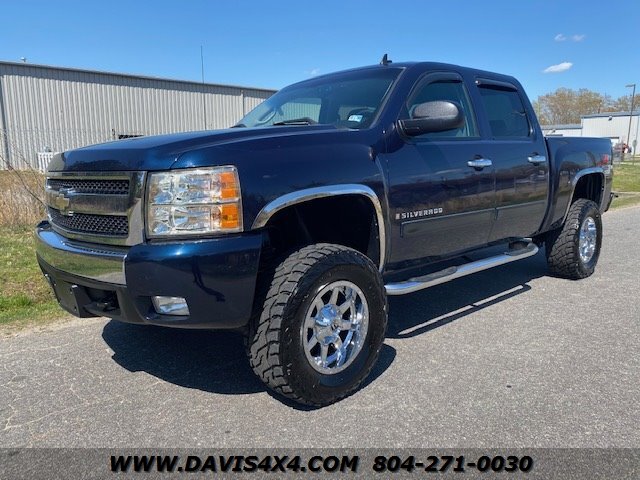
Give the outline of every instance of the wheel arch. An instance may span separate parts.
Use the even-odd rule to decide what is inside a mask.
[[[268,226],[269,222],[279,213],[298,205],[302,205],[322,199],[327,199],[346,196],[354,196],[366,199],[367,204],[371,207],[377,227],[379,256],[378,265],[379,271],[383,270],[386,258],[386,237],[384,217],[381,201],[375,192],[370,187],[360,184],[340,184],[336,185],[309,188],[296,191],[278,197],[267,204],[261,209],[252,224],[252,229],[258,229]]]
[[[566,219],[572,204],[578,199],[582,198],[594,201],[601,211],[602,207],[605,187],[605,175],[602,167],[594,167],[579,171],[572,180],[572,187],[571,196],[566,208],[563,218],[563,224]]]

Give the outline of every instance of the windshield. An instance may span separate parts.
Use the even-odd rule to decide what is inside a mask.
[[[331,75],[284,88],[262,103],[245,116],[236,126],[241,127],[256,127],[267,126],[324,124],[333,125],[338,128],[351,128],[358,129],[367,128],[374,120],[393,82],[402,70],[398,68],[385,68],[383,69],[370,69]]]

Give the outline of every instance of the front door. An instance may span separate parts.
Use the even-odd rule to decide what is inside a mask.
[[[418,81],[402,113],[400,118],[410,118],[416,105],[429,101],[442,100],[456,102],[464,111],[465,121],[463,128],[443,132],[431,133],[416,137],[398,139],[385,155],[388,169],[390,219],[393,239],[389,261],[393,268],[400,268],[417,260],[432,256],[433,260],[485,244],[488,240],[494,217],[494,169],[485,150],[486,143],[481,140],[476,119],[468,93],[462,78],[454,72],[437,72],[428,74]]]

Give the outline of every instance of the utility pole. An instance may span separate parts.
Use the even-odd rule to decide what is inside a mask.
[[[630,140],[631,124],[633,116],[634,103],[635,97],[636,83],[632,84],[625,85],[626,88],[633,88],[632,94],[630,111],[629,115],[628,134],[627,133],[626,143],[628,147],[630,144]],[[623,149],[622,157],[622,161],[624,161],[624,158],[625,154]],[[635,155],[635,150],[634,153]]]
[[[640,128],[640,114],[638,114],[636,120],[636,131],[633,146],[633,157],[632,157],[635,164],[635,159],[638,154],[637,149],[638,143],[638,139]]]
[[[206,98],[205,83],[204,70],[204,65],[203,46],[201,46],[201,67],[202,89],[202,96],[203,118],[203,129],[206,131],[207,127]]]
[[[0,170],[6,169],[10,169],[12,165],[12,160],[10,156],[10,151],[9,132],[6,113],[5,110],[5,103],[3,89],[3,81],[4,77],[0,74],[0,146],[2,146],[2,152],[0,152]]]

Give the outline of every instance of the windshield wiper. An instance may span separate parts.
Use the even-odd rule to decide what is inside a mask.
[[[297,125],[313,125],[319,123],[314,120],[308,117],[304,117],[300,118],[280,121],[278,122],[273,123],[272,126],[276,126]]]
[[[246,128],[246,125],[242,123],[237,123],[239,124],[236,124],[230,127],[231,128]]]

